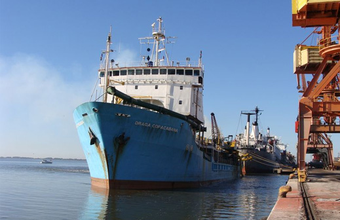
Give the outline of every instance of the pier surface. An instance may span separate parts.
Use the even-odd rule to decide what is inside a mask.
[[[292,220],[309,219],[306,215],[306,209],[313,215],[313,219],[340,219],[340,170],[332,171],[320,169],[309,169],[306,182],[301,186],[296,176],[293,178],[288,180],[287,185],[292,186],[292,191],[288,192],[285,198],[278,198],[276,203],[267,219],[270,220],[275,220],[279,219]],[[303,187],[305,191],[305,195],[303,192]]]

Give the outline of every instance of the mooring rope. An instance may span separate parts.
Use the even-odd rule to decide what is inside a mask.
[[[264,163],[259,161],[263,161],[269,164],[274,165],[280,167],[291,168],[291,167],[286,165],[275,162],[268,159],[260,156],[254,153],[250,153],[252,152],[248,153],[254,158],[254,162],[255,161],[262,164],[267,165]]]

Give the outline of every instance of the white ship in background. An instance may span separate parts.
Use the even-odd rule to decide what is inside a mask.
[[[263,134],[259,132],[258,119],[260,110],[256,106],[255,110],[247,112],[242,112],[240,113],[247,116],[247,123],[243,134],[236,135],[235,146],[238,151],[243,158],[246,158],[244,166],[246,173],[271,173],[277,169],[291,169],[296,165],[294,156],[287,151],[287,145],[281,142],[279,138],[270,134],[270,128],[267,129],[267,133]],[[255,114],[255,120],[252,124],[252,129],[250,129],[250,116]]]

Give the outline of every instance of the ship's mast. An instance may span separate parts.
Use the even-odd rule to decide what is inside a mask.
[[[159,57],[158,59],[159,53],[160,52],[159,45],[161,40],[164,40],[165,36],[162,30],[162,23],[163,21],[161,17],[158,20],[157,18],[158,24],[158,30],[156,31],[153,23],[153,26],[152,24],[153,29],[152,33],[154,37],[155,41],[156,50],[155,55],[155,66],[159,66],[160,62],[159,61]]]
[[[200,67],[202,67],[202,51],[200,51],[200,53],[198,65]]]
[[[254,111],[253,109],[252,112],[246,112],[242,111],[241,114],[247,115],[247,119],[246,132],[246,145],[249,145],[250,128],[250,117],[251,115],[255,115],[256,117],[256,119],[254,123],[253,124],[253,125],[258,126],[258,115],[259,111],[262,111],[257,108],[259,107],[256,107]]]
[[[256,125],[258,125],[258,120],[259,112],[262,110],[258,110],[260,109],[256,106],[255,111],[256,119],[254,123],[254,125],[258,126]]]
[[[105,57],[105,72],[103,92],[103,102],[107,102],[107,91],[106,91],[109,85],[109,77],[108,73],[109,65],[110,52],[111,38],[112,27],[110,27],[110,31],[108,35],[106,46]]]
[[[151,24],[152,28],[152,37],[147,37],[139,38],[141,44],[153,44],[151,59],[148,55],[147,61],[149,66],[152,60],[153,64],[153,66],[160,66],[160,63],[165,57],[166,61],[166,65],[170,65],[169,61],[169,57],[166,50],[165,44],[171,43],[175,43],[169,40],[177,37],[166,37],[165,35],[165,31],[162,26],[163,21],[161,17],[157,19],[158,23],[158,27],[156,27],[156,23]],[[160,58],[160,53],[163,51],[165,54],[164,58]],[[148,52],[150,52],[150,48],[148,48]]]

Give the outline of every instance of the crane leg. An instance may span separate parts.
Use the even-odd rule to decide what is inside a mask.
[[[307,98],[302,98],[299,103],[299,119],[298,140],[297,152],[298,160],[298,178],[299,182],[305,182],[306,180],[307,175],[306,168],[306,162],[305,160],[307,149],[309,135],[311,122],[312,118],[312,113],[308,107],[302,102]]]

